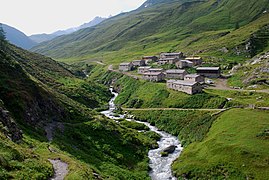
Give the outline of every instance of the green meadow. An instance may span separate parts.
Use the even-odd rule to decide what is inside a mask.
[[[240,109],[233,109],[223,113],[213,124],[205,138],[201,141],[191,144],[183,150],[183,152],[179,159],[173,164],[173,170],[177,176],[185,177],[189,179],[249,179],[269,179],[268,158],[269,160],[268,150],[269,144],[268,139],[269,115],[267,111],[250,110]]]

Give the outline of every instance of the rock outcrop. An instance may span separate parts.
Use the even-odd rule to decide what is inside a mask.
[[[4,108],[0,106],[0,123],[2,123],[3,127],[1,128],[0,126],[0,130],[2,129],[4,134],[13,141],[16,142],[20,141],[22,138],[22,132],[17,125],[11,116],[9,112]]]

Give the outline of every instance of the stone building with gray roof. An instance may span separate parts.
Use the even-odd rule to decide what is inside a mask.
[[[184,77],[184,81],[196,82],[203,83],[205,82],[205,78],[203,76],[196,74],[189,74]]]
[[[119,66],[119,71],[128,72],[126,71],[131,71],[133,67],[133,63],[131,62],[127,62],[129,63],[121,63]]]
[[[182,52],[176,52],[172,53],[161,53],[160,55],[160,59],[172,58],[176,58],[181,59],[185,56],[184,55]]]
[[[181,79],[183,80],[185,76],[186,74],[187,76],[187,72],[185,70],[181,69],[169,69],[171,70],[166,70],[166,78],[169,79]]]
[[[143,79],[148,81],[159,82],[164,80],[165,78],[165,74],[162,72],[147,72],[149,73],[144,73],[143,75]]]
[[[198,67],[197,69],[196,67],[197,74],[201,75],[205,77],[212,78],[217,78],[221,76],[221,71],[220,67]]]
[[[200,83],[196,82],[187,81],[179,80],[168,80],[167,83],[167,88],[168,88],[178,91],[186,93],[191,95],[194,94],[202,92],[202,87]]]

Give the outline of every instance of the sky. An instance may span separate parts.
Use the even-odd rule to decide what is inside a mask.
[[[56,31],[78,26],[84,23],[91,21],[95,16],[107,17],[111,15],[116,15],[122,12],[127,12],[136,9],[141,5],[147,0],[0,0],[1,5],[0,14],[0,22],[11,26],[16,28],[28,35],[44,33],[51,33]]]

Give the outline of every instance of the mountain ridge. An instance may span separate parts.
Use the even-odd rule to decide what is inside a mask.
[[[29,38],[29,37],[19,30],[15,28],[5,24],[0,23],[1,26],[2,24],[2,27],[5,33],[7,40],[11,43],[17,46],[25,49],[29,49],[36,45],[38,43],[36,43]]]
[[[107,19],[108,18],[103,18],[98,16],[89,22],[83,24],[77,27],[69,28],[65,30],[59,30],[53,33],[49,34],[44,33],[42,34],[35,34],[28,37],[33,41],[37,43],[39,43],[51,40],[57,37],[62,35],[66,35],[72,33],[81,29],[91,27],[96,25]]]
[[[138,9],[141,9],[150,7],[156,5],[165,4],[163,3],[168,3],[177,2],[177,1],[182,3],[186,2],[190,2],[195,0],[148,0],[142,4]]]

